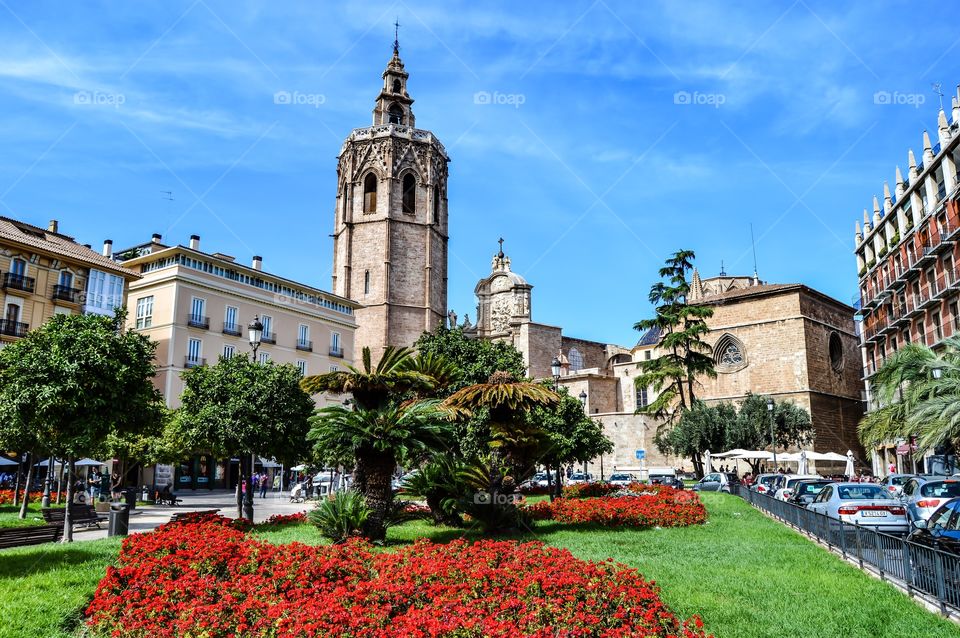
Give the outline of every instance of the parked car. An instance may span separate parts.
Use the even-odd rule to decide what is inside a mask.
[[[960,555],[960,498],[954,498],[949,500],[932,514],[928,520],[919,519],[912,522],[909,540],[925,546]]]
[[[671,468],[653,467],[648,469],[647,481],[651,484],[658,484],[665,485],[679,489],[684,489],[683,481],[677,475],[676,469]]]
[[[542,471],[541,472],[537,472],[529,479],[520,484],[518,487],[524,489],[545,488],[550,485],[546,472]]]
[[[637,478],[633,474],[627,473],[613,473],[610,477],[608,482],[613,485],[621,486],[625,487],[631,483],[636,482]]]
[[[927,476],[917,476],[908,480],[903,486],[900,498],[901,502],[906,508],[908,519],[911,521],[928,519],[938,508],[952,498],[960,497],[960,480],[939,476],[929,475]]]
[[[730,493],[732,486],[738,486],[740,482],[738,476],[732,473],[718,472],[713,472],[706,475],[691,488],[695,491],[720,491]]]
[[[850,523],[888,533],[907,533],[910,528],[904,506],[883,486],[878,484],[842,482],[824,486],[820,492],[808,506],[810,510]]]
[[[794,504],[804,507],[810,504],[823,488],[827,485],[834,483],[831,479],[811,479],[801,480],[797,482],[792,486],[790,495],[786,500]]]
[[[799,481],[815,479],[821,479],[821,475],[811,474],[802,475],[786,474],[777,483],[778,487],[773,496],[780,500],[787,500],[792,494],[793,488]]]
[[[589,473],[577,472],[573,472],[567,479],[567,484],[571,485],[581,483],[585,483],[593,481],[593,475]]]
[[[905,483],[910,479],[915,477],[917,475],[909,474],[890,474],[883,479],[880,483],[882,485],[894,496],[899,496]]]
[[[770,493],[770,488],[780,474],[768,473],[766,474],[760,474],[756,476],[750,488],[759,493]]]

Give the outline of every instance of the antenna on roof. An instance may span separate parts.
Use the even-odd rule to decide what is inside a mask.
[[[943,109],[943,100],[942,83],[932,83],[933,92],[939,96],[940,108],[941,112]]]
[[[759,285],[759,280],[758,273],[756,252],[754,236],[753,226],[751,221],[750,226],[751,243],[753,255],[754,267],[754,279],[755,285]]]
[[[727,275],[726,274],[726,273],[723,260],[721,260],[721,267],[719,275],[722,277]]]

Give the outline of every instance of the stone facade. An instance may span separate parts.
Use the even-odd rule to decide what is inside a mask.
[[[408,77],[396,49],[383,75],[383,86],[373,112],[373,127],[353,130],[338,155],[338,194],[335,208],[333,290],[338,295],[358,301],[356,348],[370,347],[376,360],[386,345],[411,346],[423,332],[435,329],[445,319],[447,299],[447,165],[449,159],[443,146],[430,131],[416,129],[407,86]]]

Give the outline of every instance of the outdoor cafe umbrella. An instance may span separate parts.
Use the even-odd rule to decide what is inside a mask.
[[[712,464],[712,458],[709,449],[705,451],[705,472],[709,473],[713,471]]]
[[[851,450],[848,450],[846,457],[846,463],[844,473],[848,478],[852,477],[854,474],[854,456]]]
[[[809,473],[807,453],[805,450],[802,450],[799,455],[798,466],[798,474],[805,475]]]
[[[20,465],[19,464],[19,463],[6,457],[2,456],[0,456],[0,466]]]

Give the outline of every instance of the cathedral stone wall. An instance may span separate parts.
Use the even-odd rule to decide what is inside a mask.
[[[525,357],[528,367],[528,376],[535,378],[546,378],[552,376],[551,365],[552,360],[560,350],[561,342],[561,329],[557,327],[533,323],[522,323],[518,328],[514,341],[514,345]]]
[[[571,350],[575,349],[580,353],[583,362],[582,369],[596,368],[602,371],[607,367],[607,345],[602,343],[580,339],[564,336],[562,340],[562,350],[569,360]]]
[[[603,456],[603,477],[608,478],[615,470],[628,471],[638,475],[652,467],[668,467],[685,469],[690,467],[690,460],[661,454],[654,443],[658,421],[650,416],[624,413],[594,415],[594,418],[602,423],[604,434],[615,444],[613,453]],[[588,471],[598,478],[601,474],[601,458],[596,458],[587,464]],[[641,461],[636,460],[636,452],[639,448],[645,451],[645,459]]]

